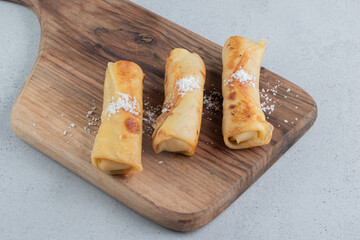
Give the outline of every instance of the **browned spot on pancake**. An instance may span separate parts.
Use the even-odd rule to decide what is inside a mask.
[[[196,129],[196,134],[199,135],[199,131],[197,130]]]
[[[242,111],[241,113],[242,115],[248,117],[246,118],[250,118],[254,113],[250,106],[249,105],[245,100],[241,100],[241,102],[243,105]]]
[[[128,117],[125,121],[125,125],[127,130],[132,133],[136,134],[140,132],[140,127],[138,122],[132,117]]]
[[[254,117],[256,117],[256,115],[254,111],[250,106],[245,100],[241,100],[239,103],[240,105],[236,108],[235,108],[231,111],[232,115],[232,121],[235,122],[239,122],[248,121]]]
[[[204,72],[200,70],[200,72],[205,79],[205,73]]]
[[[233,42],[231,41],[230,40],[226,47],[229,49],[234,49],[233,45],[232,47]]]
[[[237,106],[233,104],[229,106],[229,109],[233,109]]]
[[[236,93],[235,92],[231,92],[228,97],[229,100],[235,100]]]
[[[235,61],[235,57],[234,57],[231,59],[230,60],[227,64],[226,68],[229,69],[234,69],[236,67],[237,63]]]
[[[127,135],[122,135],[122,139],[127,139]]]
[[[138,69],[139,68],[135,63],[127,61],[122,61],[122,60],[115,63],[116,71],[117,76],[121,79],[127,77],[125,78],[133,79],[131,78],[136,78]]]

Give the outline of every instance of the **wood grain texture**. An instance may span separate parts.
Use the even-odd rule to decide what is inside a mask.
[[[28,6],[39,17],[42,33],[40,47],[36,63],[25,84],[13,108],[11,117],[13,131],[24,140],[96,186],[144,216],[165,227],[176,230],[185,231],[197,229],[212,220],[225,209],[258,178],[311,127],[317,116],[316,104],[310,96],[299,87],[262,67],[260,87],[266,89],[281,82],[276,96],[272,96],[273,100],[278,100],[275,110],[269,117],[269,122],[275,126],[272,141],[266,146],[243,150],[231,150],[225,147],[221,134],[221,111],[204,110],[200,138],[196,154],[191,157],[170,153],[155,154],[152,149],[151,138],[145,134],[143,141],[143,160],[144,171],[129,178],[107,175],[92,166],[90,162],[90,153],[95,136],[93,132],[98,126],[91,126],[92,131],[90,134],[82,128],[88,124],[87,112],[93,107],[97,107],[92,116],[99,117],[101,112],[104,74],[108,62],[122,59],[137,62],[147,76],[144,85],[144,100],[149,101],[148,105],[153,107],[163,104],[163,81],[166,57],[173,48],[182,47],[199,54],[203,59],[207,67],[205,95],[214,90],[221,93],[221,47],[159,16],[128,1],[114,0],[103,1],[97,0],[88,1],[74,0],[62,1],[48,0],[16,0],[15,2]],[[76,124],[74,128],[69,127],[70,122]],[[292,92],[285,92],[289,87]],[[283,123],[286,118],[289,122]]]

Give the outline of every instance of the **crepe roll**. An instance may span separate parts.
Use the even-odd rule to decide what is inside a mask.
[[[261,63],[266,46],[264,38],[257,43],[243,37],[235,36],[229,38],[224,45],[222,53],[223,67],[222,80],[223,108],[223,115],[222,132],[226,146],[232,149],[240,149],[253,147],[268,144],[272,138],[273,126],[269,123],[266,120],[260,104],[259,83]]]
[[[136,63],[125,61],[119,61],[115,63],[109,63],[106,72],[104,87],[103,105],[103,109],[101,117],[101,124],[95,140],[91,156],[91,160],[93,165],[101,170],[110,174],[130,174],[142,171],[141,155],[142,149],[142,114],[143,106],[142,102],[143,90],[143,81],[145,76],[141,68]]]
[[[153,140],[153,149],[157,154],[163,151],[176,152],[186,155],[194,155],[198,141],[200,130],[202,116],[203,100],[203,91],[205,80],[205,74],[206,72],[204,63],[199,55],[180,48],[173,49],[167,59],[165,73],[164,87],[165,93],[165,99],[163,105],[162,113],[157,119],[155,125],[155,129],[152,136]]]

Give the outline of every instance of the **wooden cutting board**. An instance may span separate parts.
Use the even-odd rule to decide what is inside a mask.
[[[13,0],[32,9],[40,20],[42,33],[40,47],[36,62],[13,108],[11,118],[13,131],[22,139],[142,215],[167,228],[182,231],[194,230],[208,223],[224,210],[260,176],[311,127],[317,117],[317,109],[314,100],[299,87],[262,67],[260,88],[273,99],[266,106],[274,105],[275,109],[271,114],[267,113],[269,120],[275,127],[271,143],[265,146],[244,150],[231,150],[225,147],[221,133],[221,109],[216,109],[216,104],[221,105],[221,97],[213,92],[221,92],[221,46],[203,38],[151,12],[128,1],[120,0],[97,1],[71,0],[64,1],[48,0]],[[142,158],[144,171],[129,178],[107,175],[96,169],[90,164],[90,154],[98,126],[88,126],[99,123],[92,118],[97,118],[101,115],[104,74],[108,62],[122,59],[133,61],[140,65],[147,77],[144,83],[144,107],[147,112],[143,116],[148,119],[151,111],[159,115],[159,107],[163,100],[163,79],[166,58],[171,50],[177,47],[181,47],[197,53],[203,58],[207,69],[205,91],[208,100],[212,93],[211,104],[205,104],[200,137],[196,154],[190,157],[169,153],[154,154],[151,143],[151,127],[148,120],[144,121],[143,153]]]

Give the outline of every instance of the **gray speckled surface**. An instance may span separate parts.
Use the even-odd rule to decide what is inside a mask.
[[[135,2],[221,45],[230,35],[242,35],[254,40],[265,37],[267,41],[267,49],[263,62],[264,66],[302,87],[313,96],[318,105],[319,115],[314,127],[302,138],[269,170],[247,191],[214,221],[199,230],[188,233],[178,233],[162,228],[129,209],[16,137],[10,129],[10,110],[36,58],[39,43],[40,29],[36,17],[26,8],[0,1],[0,211],[0,239],[175,239],[179,238],[208,239],[359,239],[360,207],[360,58],[360,1],[353,0],[285,1],[238,1],[234,0],[220,1],[213,0],[155,1],[136,0]]]

